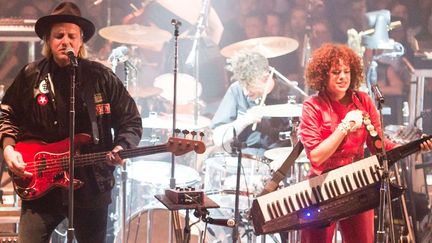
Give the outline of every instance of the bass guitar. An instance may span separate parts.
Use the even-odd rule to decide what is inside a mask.
[[[39,198],[55,187],[58,187],[67,189],[69,184],[69,138],[53,143],[47,143],[36,140],[30,140],[17,143],[14,149],[22,154],[24,162],[27,164],[25,170],[31,173],[32,177],[19,177],[11,173],[14,189],[19,196],[24,200],[31,200]],[[123,159],[165,152],[170,152],[177,156],[193,151],[200,154],[205,152],[205,144],[201,141],[185,139],[186,138],[171,137],[166,144],[121,150],[118,154]],[[97,163],[105,163],[108,151],[102,152],[75,155],[75,167],[79,167],[91,165]],[[75,135],[75,146],[78,150],[91,143],[91,135],[81,133]],[[74,189],[81,187],[84,183],[76,179],[74,181]]]

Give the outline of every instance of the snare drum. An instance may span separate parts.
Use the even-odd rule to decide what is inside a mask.
[[[204,189],[208,192],[214,192],[232,190],[236,190],[236,182],[238,158],[225,155],[217,155],[205,160],[205,172]],[[264,183],[270,175],[270,168],[268,164],[258,159],[249,157],[243,157],[241,163],[242,167],[241,169],[240,188],[242,195],[248,195],[260,192],[264,187]]]

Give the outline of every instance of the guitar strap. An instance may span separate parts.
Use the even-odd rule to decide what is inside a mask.
[[[279,184],[286,176],[290,168],[301,153],[304,148],[304,147],[301,141],[299,140],[296,144],[293,149],[289,155],[278,170],[277,171],[273,173],[271,180],[268,181],[259,196],[261,196],[274,191],[278,188]]]
[[[378,153],[381,151],[382,145],[381,138],[375,128],[370,119],[370,115],[366,111],[359,98],[356,92],[354,90],[354,97],[353,101],[354,103],[357,107],[358,108],[363,111],[363,123],[365,126],[376,152]]]
[[[81,93],[87,105],[87,109],[89,116],[91,124],[92,132],[92,136],[94,144],[98,144],[100,139],[99,134],[99,132],[96,119],[96,106],[94,98],[95,91],[95,87],[94,83],[87,80],[86,82],[83,82],[83,93]],[[80,77],[82,77],[81,74]]]

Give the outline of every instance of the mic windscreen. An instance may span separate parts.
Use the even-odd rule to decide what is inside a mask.
[[[69,47],[66,48],[66,54],[69,55],[74,55],[75,57],[75,54],[73,48],[69,46]]]

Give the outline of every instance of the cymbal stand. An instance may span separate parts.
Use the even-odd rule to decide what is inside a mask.
[[[178,57],[178,45],[179,27],[181,26],[181,22],[175,19],[171,19],[171,23],[174,27],[174,49],[175,47],[174,53],[174,57],[173,80],[174,85],[173,90],[173,109],[172,132],[172,137],[175,137],[176,133],[176,117],[177,95],[177,91]],[[173,189],[176,187],[175,172],[175,157],[174,153],[171,153],[171,167],[170,188]],[[175,229],[176,237],[178,242],[181,242],[181,232],[179,232],[178,228],[173,224],[173,228]],[[172,236],[173,232],[170,230],[169,235],[170,243],[173,238]],[[171,219],[177,218],[175,214],[171,214]],[[170,223],[169,225],[171,225],[171,221]]]
[[[232,243],[236,243],[239,238],[239,229],[238,231],[240,221],[239,204],[240,182],[241,165],[242,157],[242,144],[238,139],[236,135],[236,131],[234,127],[233,130],[233,141],[231,145],[232,150],[237,152],[238,163],[237,166],[236,182],[235,197],[235,208],[234,213],[235,225],[233,229],[232,236]]]
[[[121,231],[117,233],[120,235],[121,241],[119,242],[126,242],[127,237],[126,234],[127,233],[126,226],[126,221],[127,193],[127,182],[128,178],[127,167],[127,163],[124,163],[120,172],[120,182],[121,180],[120,186],[121,200],[119,200],[121,210],[120,215],[120,226],[121,224],[120,230]],[[129,68],[126,64],[124,66],[125,80],[123,84],[128,91],[129,77],[130,79],[129,72]]]
[[[303,38],[303,43],[301,57],[301,67],[305,70],[309,61],[311,55],[312,47],[311,49],[310,37],[312,26],[311,28],[312,16],[311,18],[312,12],[312,0],[307,0],[307,12],[306,10],[307,16],[305,30]],[[309,92],[308,87],[309,86],[305,85],[305,89],[307,93]]]
[[[278,71],[277,72],[276,68],[269,66],[270,70],[274,72],[278,77],[284,81],[290,86],[295,89],[301,94],[305,97],[306,97],[310,96],[304,91],[300,88],[298,86],[298,82],[294,81],[292,81],[287,78]]]
[[[192,66],[194,69],[195,86],[194,109],[194,125],[198,125],[199,101],[198,91],[199,89],[199,64],[200,42],[202,35],[207,27],[209,9],[210,7],[210,0],[203,0],[199,17],[196,26],[196,31],[194,35],[194,39],[191,51],[188,56],[186,60],[185,64]]]

